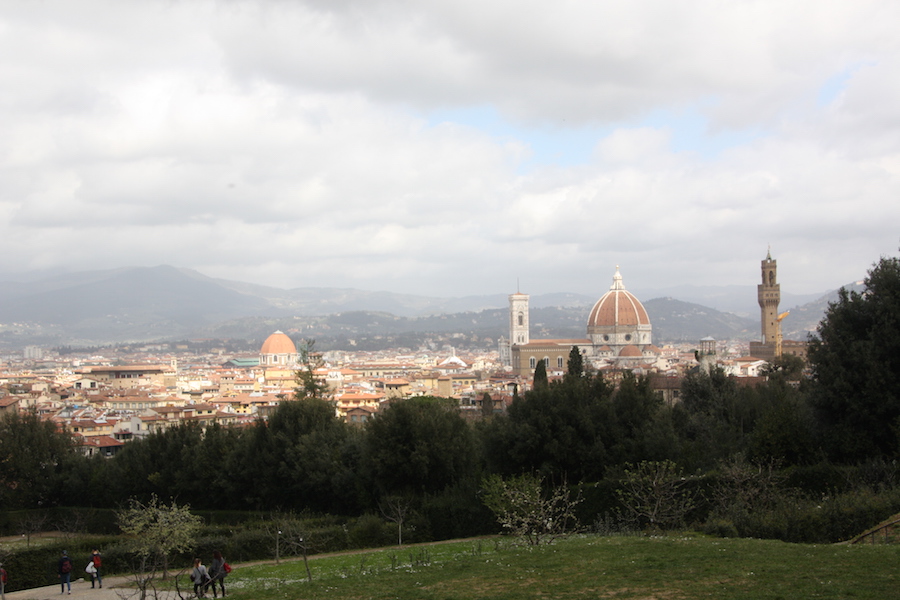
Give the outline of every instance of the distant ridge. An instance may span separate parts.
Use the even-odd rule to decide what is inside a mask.
[[[284,323],[281,328],[302,330],[327,336],[342,330],[346,336],[363,333],[460,330],[471,340],[495,339],[508,334],[506,294],[443,298],[341,288],[302,287],[288,290],[208,277],[196,271],[164,265],[62,274],[44,278],[24,276],[18,282],[0,281],[0,348],[35,343],[46,345],[74,343],[92,344],[173,339],[193,335],[238,337],[255,336],[275,323]],[[655,341],[693,341],[710,334],[718,339],[755,339],[758,335],[758,311],[747,317],[671,296],[642,300],[651,316]],[[583,337],[587,312],[598,298],[568,293],[531,295],[533,337]],[[837,297],[836,291],[820,295],[815,301],[792,309],[785,323],[785,338],[804,340],[808,331],[814,330],[829,301]],[[723,293],[732,299],[737,289],[749,289],[755,302],[755,286],[726,286]],[[716,288],[705,287],[694,295],[716,296]]]

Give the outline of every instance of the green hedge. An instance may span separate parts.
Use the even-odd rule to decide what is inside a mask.
[[[732,521],[725,522],[721,519],[714,519],[704,525],[703,529],[706,533],[731,536],[736,532],[739,536],[779,540],[798,543],[833,543],[851,539],[900,511],[900,490],[896,489],[877,493],[870,489],[860,489],[823,497],[817,500],[805,498],[787,498],[772,510],[744,515]]]
[[[0,535],[5,536],[19,535],[26,531],[35,529],[35,525],[40,524],[42,531],[58,531],[99,535],[114,535],[119,532],[114,509],[85,508],[79,507],[55,507],[55,508],[10,511],[0,512]]]
[[[4,567],[7,571],[9,580],[6,588],[8,592],[50,585],[58,583],[58,563],[63,551],[67,552],[73,563],[72,581],[87,576],[83,569],[87,564],[92,550],[97,547],[104,553],[104,574],[109,571],[107,554],[103,550],[116,538],[102,537],[82,537],[69,542],[55,541],[28,548],[17,549],[6,556],[3,561]]]

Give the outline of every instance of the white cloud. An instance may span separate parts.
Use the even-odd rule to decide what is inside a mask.
[[[505,292],[527,275],[529,291],[603,292],[617,262],[631,285],[656,288],[678,283],[746,283],[755,281],[758,262],[771,242],[785,289],[817,291],[858,279],[879,255],[897,253],[900,179],[900,86],[894,76],[900,53],[894,29],[900,7],[890,2],[628,2],[413,2],[397,0],[350,2],[213,1],[184,3],[98,0],[74,3],[56,1],[3,5],[0,13],[0,272],[52,267],[97,268],[168,263],[215,275],[282,286],[321,285],[454,295]],[[533,162],[549,155],[557,130],[596,132],[595,152],[580,165]],[[488,107],[512,126],[507,134],[475,121],[428,122],[432,111]],[[702,136],[749,131],[716,155],[705,151]],[[682,123],[662,117],[686,111],[705,119],[707,130],[684,132]],[[818,103],[822,87],[839,79],[842,86],[823,106]]]

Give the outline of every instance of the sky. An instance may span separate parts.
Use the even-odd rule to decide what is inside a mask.
[[[856,281],[882,256],[897,256],[900,234],[900,3],[892,1],[708,1],[302,0],[0,0],[0,272],[9,280],[37,270],[48,273],[168,264],[218,277],[279,287],[342,287],[450,297],[514,292],[603,294],[619,265],[627,288],[661,289],[681,285],[756,285],[767,251],[777,260],[782,291],[813,294]]]

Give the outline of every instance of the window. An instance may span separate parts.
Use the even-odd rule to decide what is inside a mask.
[[[524,324],[524,317],[523,313],[520,312],[518,315],[518,324],[519,326],[523,326]]]
[[[563,357],[557,357],[557,368],[563,368]]]
[[[529,366],[531,369],[535,369],[536,367],[536,361],[535,357],[530,357],[529,360]]]

